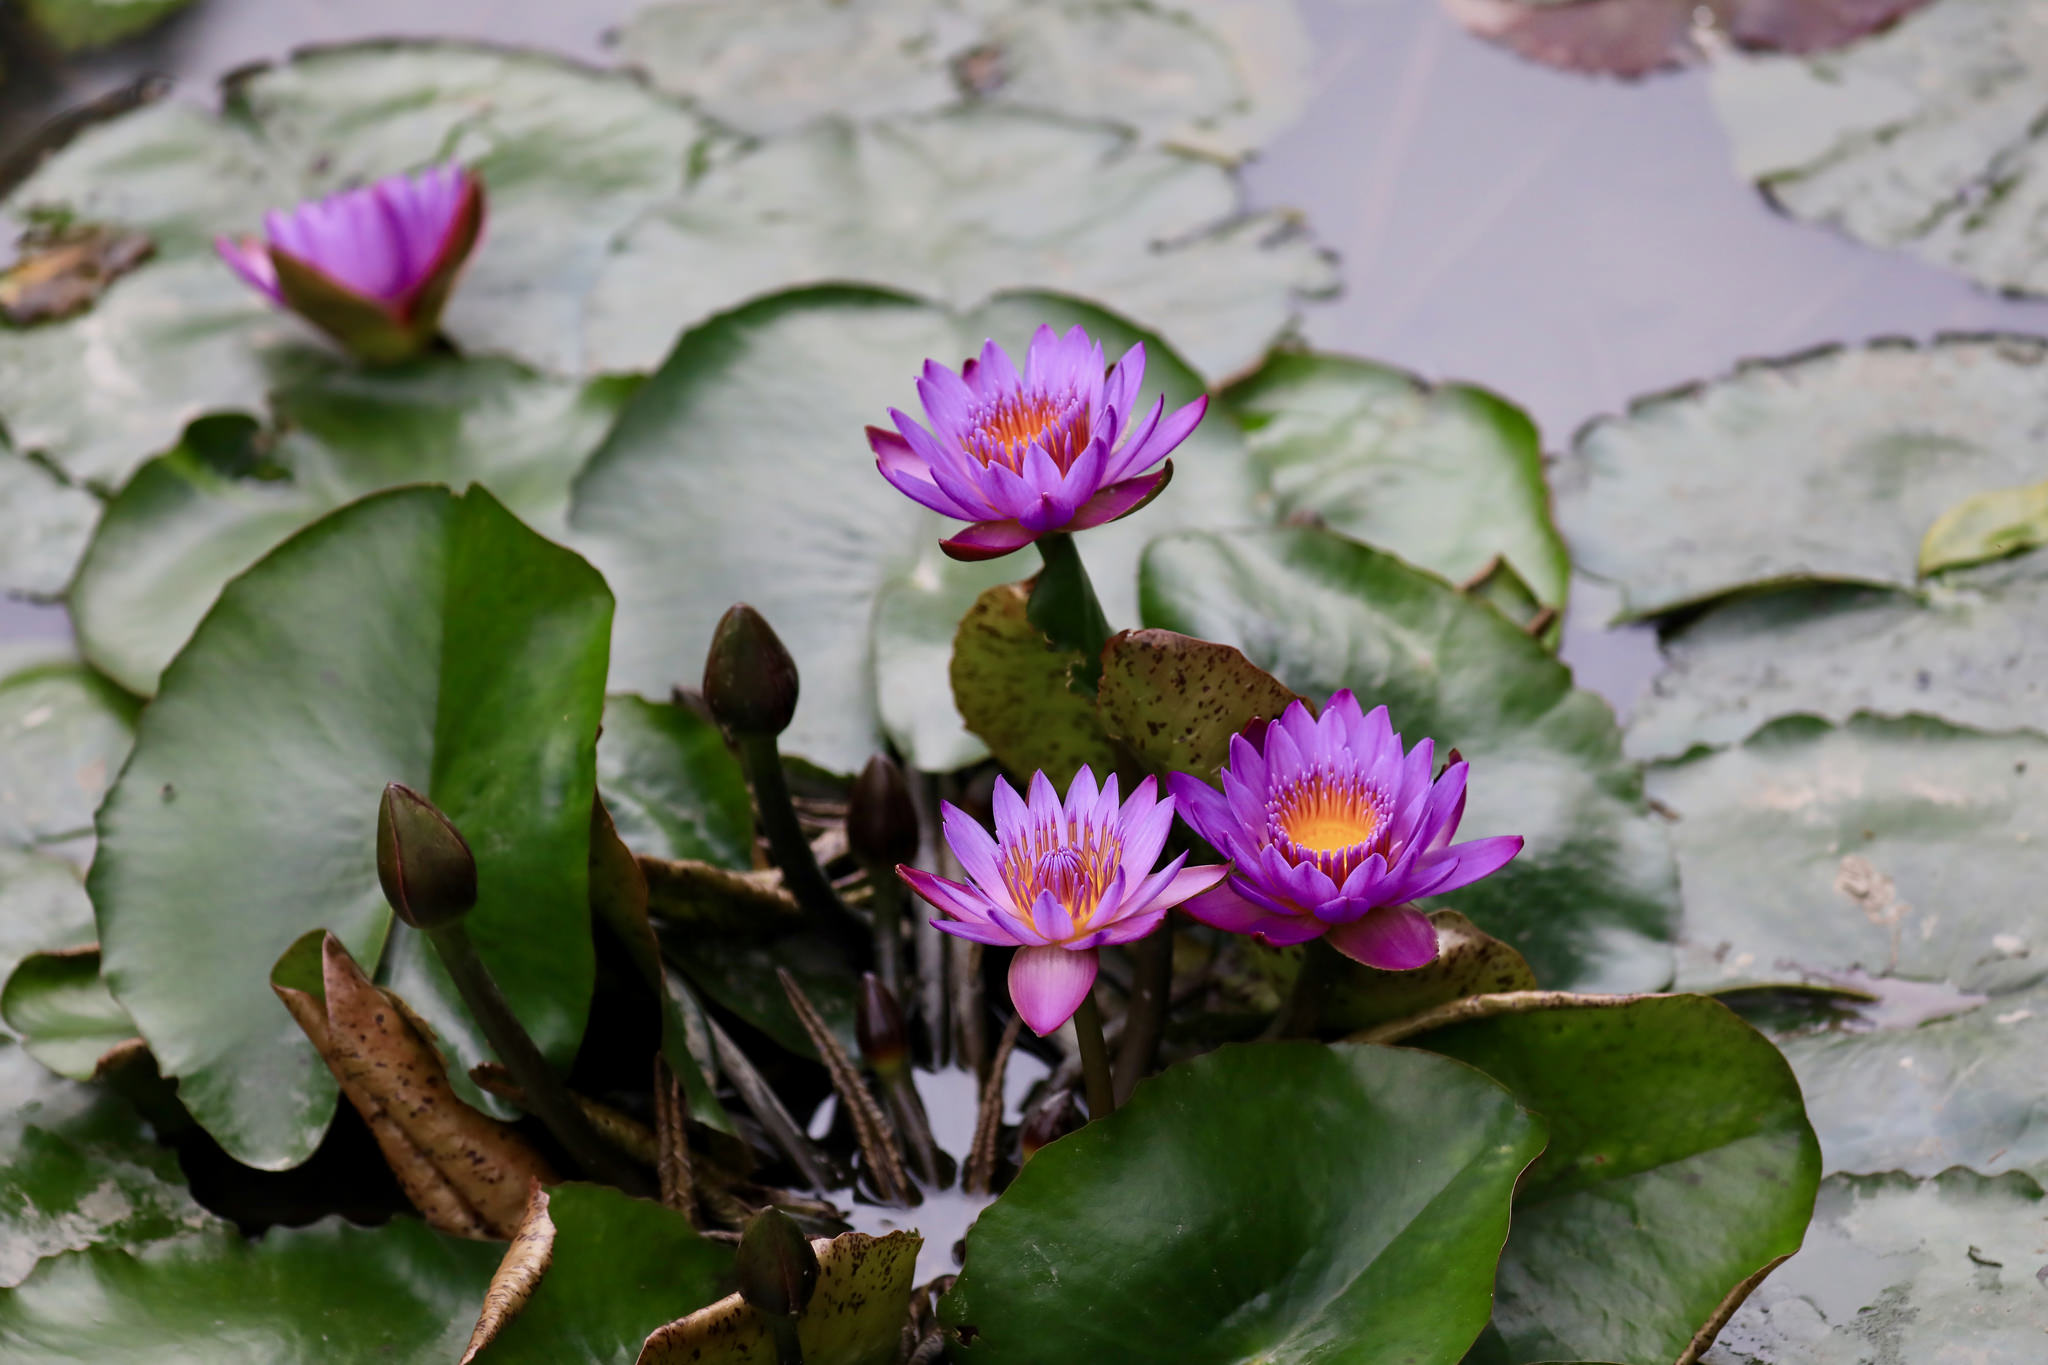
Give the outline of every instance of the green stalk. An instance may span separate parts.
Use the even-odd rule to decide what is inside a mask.
[[[597,1132],[515,1015],[477,951],[460,918],[423,930],[497,1056],[524,1092],[526,1105],[585,1172],[637,1196],[651,1191],[645,1178]]]
[[[790,794],[774,734],[735,734],[737,754],[750,789],[772,862],[781,871],[785,886],[801,906],[815,915],[844,919],[851,917],[831,886],[802,831]]]
[[[906,894],[893,869],[871,864],[865,867],[872,892],[871,909],[877,976],[892,995],[900,999],[902,994],[902,925]]]
[[[1272,1038],[1298,1038],[1314,1036],[1329,993],[1341,974],[1344,959],[1322,939],[1308,941],[1302,966],[1290,994],[1265,1036]]]
[[[1101,1018],[1091,990],[1082,1000],[1073,1017],[1080,1053],[1091,1121],[1105,1117],[1116,1109],[1115,1092]]]
[[[1058,532],[1040,536],[1036,542],[1044,564],[1025,607],[1027,618],[1059,649],[1078,651],[1084,656],[1073,677],[1076,690],[1093,693],[1101,676],[1101,652],[1112,633],[1071,533]]]
[[[1126,948],[1133,968],[1133,980],[1115,1066],[1115,1094],[1119,1104],[1128,1100],[1137,1082],[1150,1071],[1156,1060],[1172,984],[1173,941],[1171,925],[1162,925],[1156,932]]]

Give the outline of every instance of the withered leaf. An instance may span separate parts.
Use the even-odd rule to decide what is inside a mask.
[[[923,1238],[914,1232],[896,1232],[879,1239],[858,1232],[812,1242],[821,1266],[816,1292],[800,1323],[799,1333],[806,1365],[891,1365],[896,1360]],[[765,1319],[735,1294],[654,1331],[647,1339],[636,1365],[775,1365],[777,1351]]]
[[[17,261],[0,276],[0,316],[17,327],[67,318],[87,309],[113,281],[149,258],[155,251],[154,242],[144,233],[98,225],[70,225],[54,230],[32,231],[21,238]]]
[[[852,1060],[787,968],[777,967],[777,977],[799,1021],[824,1060],[836,1094],[852,1120],[862,1153],[883,1199],[901,1205],[912,1202],[912,1190],[895,1130],[867,1088]]]
[[[647,908],[664,922],[690,926],[706,932],[761,938],[803,926],[806,917],[796,901],[783,887],[779,871],[736,872],[700,861],[642,857],[637,861],[647,886]]]
[[[489,1286],[475,1328],[458,1365],[468,1365],[525,1306],[551,1264],[556,1229],[549,1215],[549,1195],[538,1182],[531,1185],[524,1216]]]

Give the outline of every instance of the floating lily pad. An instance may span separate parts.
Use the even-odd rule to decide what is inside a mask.
[[[0,995],[0,1014],[28,1054],[50,1070],[79,1081],[93,1079],[99,1058],[113,1047],[136,1036],[133,1023],[105,987],[100,974],[100,955],[95,947],[31,955],[9,974]]]
[[[1686,950],[1681,956],[1680,983],[1710,989],[1847,971],[1947,982],[1965,991],[2000,994],[2048,978],[2048,953],[2033,891],[2048,829],[2048,738],[1974,733],[1926,719],[1855,719],[1840,727],[1798,718],[1776,722],[1738,747],[1654,768],[1649,779],[1650,792],[1676,816],[1671,828],[1685,893]]]
[[[1165,770],[1189,773],[1211,781],[1228,756],[1230,739],[1257,722],[1276,720],[1297,699],[1294,694],[1232,647],[1160,630],[1121,631],[1105,645],[1098,699],[1101,726],[1145,760]]]
[[[0,847],[0,981],[31,953],[90,944],[95,938],[93,911],[78,868],[58,856]]]
[[[398,1218],[379,1228],[360,1228],[334,1218],[308,1228],[277,1228],[255,1243],[226,1230],[170,1241],[135,1254],[103,1247],[54,1260],[0,1300],[0,1356],[23,1365],[89,1360],[110,1365],[325,1365],[342,1359],[410,1365],[440,1365],[459,1356],[501,1248],[438,1234],[411,1218]]]
[[[1619,585],[1628,615],[1655,614],[1746,587],[1812,578],[1902,587],[1916,586],[1921,540],[1938,516],[1970,496],[2039,479],[2038,414],[2048,402],[2048,340],[2005,337],[1948,339],[1926,346],[1888,342],[1747,365],[1727,378],[1635,402],[1627,416],[1595,422],[1581,433],[1558,478],[1560,520],[1580,568]]]
[[[1469,1063],[1500,1082],[1549,1124],[1550,1145],[1517,1187],[1513,1225],[1501,1261],[1492,1320],[1506,1361],[1667,1361],[1680,1358],[1698,1329],[1739,1285],[1800,1246],[1821,1176],[1821,1154],[1790,1067],[1769,1041],[1718,1003],[1698,995],[1495,1016],[1427,1033],[1416,1044]]]
[[[1019,294],[965,318],[898,297],[840,288],[777,295],[724,316],[689,334],[633,400],[576,483],[570,539],[603,570],[618,599],[613,686],[658,697],[699,675],[715,621],[735,601],[757,606],[791,650],[805,685],[782,749],[836,771],[856,771],[882,743],[880,718],[923,703],[951,708],[945,666],[958,623],[988,583],[1037,571],[1035,551],[982,566],[956,566],[933,551],[959,524],[922,509],[882,480],[861,434],[891,406],[917,408],[913,379],[928,356],[955,365],[991,336],[1018,354],[1035,326],[1084,323],[1113,356],[1142,338],[1148,351],[1144,391],[1183,404],[1201,393],[1200,383],[1163,344],[1084,304],[1049,296]],[[1174,482],[1141,516],[1084,533],[1078,543],[1112,622],[1136,624],[1135,562],[1146,537],[1162,529],[1240,515],[1248,497],[1241,446],[1232,424],[1210,419],[1176,453]],[[932,769],[972,760],[980,749],[941,711],[893,737],[914,765]],[[877,610],[897,590],[917,593],[913,611]],[[932,671],[928,677],[907,671],[912,656]],[[885,677],[892,690],[888,708],[876,692]]]
[[[479,864],[480,900],[467,925],[535,1041],[561,1063],[576,1051],[592,986],[586,864],[611,598],[591,567],[521,525],[485,493],[413,488],[370,498],[314,524],[231,584],[170,669],[139,730],[136,751],[100,813],[101,851],[91,874],[108,979],[194,1115],[236,1158],[265,1169],[294,1165],[315,1148],[335,1108],[335,1082],[269,991],[270,964],[306,931],[329,928],[366,964],[382,958],[392,920],[379,889],[372,848],[379,792],[391,780],[421,789],[467,833]],[[402,930],[391,944],[383,975],[440,1033],[457,1077],[490,1053],[423,939]]]
[[[2000,0],[1941,0],[1907,16],[1892,29],[1826,57],[1745,57],[1737,53],[1715,63],[1711,89],[1742,173],[1758,182],[1773,202],[1793,216],[1960,271],[1988,289],[2048,292],[2048,236],[2043,232],[2043,170],[2048,167],[2048,132],[2041,127],[2039,94],[2048,76],[2048,54],[2034,9]]]
[[[919,292],[964,311],[1009,288],[1048,289],[1084,296],[1168,337],[1202,374],[1219,378],[1249,368],[1289,325],[1303,300],[1335,290],[1334,266],[1285,212],[1248,213],[1230,173],[1206,159],[1140,146],[1119,130],[1001,109],[970,109],[866,124],[820,123],[710,167],[682,196],[653,209],[619,238],[590,302],[589,345],[595,365],[610,371],[652,370],[682,331],[749,298],[796,285],[848,280]]]
[[[954,699],[949,675],[959,628],[980,594],[1038,568],[1036,554],[972,563],[951,561],[933,540],[925,544],[907,573],[880,590],[874,608],[873,643],[876,699],[882,730],[903,754],[928,771],[949,771],[966,767],[988,756],[986,744],[966,728]]]
[[[1506,45],[1527,58],[1567,70],[1635,77],[1699,60],[1703,56],[1698,34],[1710,25],[1741,49],[1798,52],[1824,52],[1879,30],[1927,0],[1685,0],[1445,0],[1446,9],[1475,34]]]
[[[1081,766],[1089,766],[1099,779],[1115,771],[1118,756],[1098,715],[1094,696],[1074,691],[1070,685],[1073,670],[1084,662],[1083,652],[1057,650],[1026,616],[1029,584],[1010,583],[991,588],[980,596],[960,624],[950,669],[955,703],[971,731],[988,744],[1000,763],[1022,782],[1042,770],[1063,792]]]
[[[13,668],[0,661],[0,847],[27,848],[61,844],[90,834],[95,810],[130,749],[138,703],[95,673],[58,653],[16,660]]]
[[[275,467],[262,478],[235,477],[190,436],[182,447],[145,466],[111,502],[67,596],[82,649],[90,660],[133,691],[146,695],[226,583],[300,528],[348,501],[396,485],[439,481],[457,489],[479,482],[541,533],[559,536],[566,518],[570,482],[615,416],[630,386],[615,380],[591,384],[541,377],[512,362],[438,357],[371,372],[337,361],[306,365],[304,375],[274,394],[273,411],[280,432],[268,454]]]
[[[1486,934],[1456,910],[1436,910],[1429,917],[1437,933],[1438,957],[1422,968],[1400,971],[1378,969],[1344,959],[1316,1016],[1319,1032],[1356,1031],[1416,1016],[1433,1007],[1476,995],[1533,990],[1539,985],[1529,965],[1514,948]]]
[[[1713,608],[1663,641],[1665,668],[1632,711],[1625,741],[1630,753],[1643,758],[1675,758],[1697,745],[1717,747],[1735,743],[1782,715],[1806,714],[1841,723],[1860,712],[1892,717],[1925,713],[1972,729],[2048,731],[2048,554],[2039,554],[1951,572],[1912,592],[1822,584],[1739,598]]]
[[[49,469],[13,453],[0,438],[0,527],[7,528],[0,538],[0,594],[52,599],[64,590],[100,516],[102,499],[92,492],[67,483]]]
[[[1465,385],[1432,386],[1404,372],[1343,356],[1282,352],[1225,393],[1223,401],[1244,427],[1256,469],[1282,518],[1312,521],[1385,550],[1456,583],[1484,575],[1496,557],[1503,557],[1546,605],[1563,608],[1571,564],[1551,519],[1539,432],[1524,412],[1489,392]]]
[[[1228,1047],[1141,1082],[1125,1108],[1041,1150],[968,1233],[965,1270],[940,1309],[965,1361],[1241,1362],[1348,1358],[1331,1353],[1337,1343],[1372,1343],[1373,1358],[1453,1365],[1485,1323],[1514,1181],[1543,1146],[1542,1126],[1481,1073],[1424,1053],[1375,1047],[1300,1043]],[[1275,1113],[1315,1114],[1316,1123],[1272,1123]]]
[[[739,870],[752,867],[753,817],[750,797],[737,761],[715,725],[688,708],[624,695],[607,699],[597,757],[599,787],[619,835],[635,854],[666,859],[693,859]]]
[[[1900,1175],[1831,1178],[1823,1184],[1805,1248],[1761,1285],[1723,1330],[1703,1365],[1860,1365],[1864,1362],[1966,1360],[1975,1365],[2033,1365],[2048,1331],[2048,1296],[2037,1279],[2048,1237],[2048,1205],[2039,1186],[2022,1175],[1987,1178],[1959,1169],[1925,1182]]]
[[[1676,876],[1662,823],[1644,804],[1640,773],[1623,758],[1612,713],[1600,698],[1572,687],[1570,671],[1498,612],[1398,559],[1322,530],[1168,535],[1147,549],[1141,575],[1145,623],[1236,646],[1292,689],[1319,701],[1348,686],[1369,703],[1384,703],[1407,743],[1431,736],[1440,755],[1455,746],[1472,765],[1468,807],[1458,838],[1521,834],[1527,841],[1521,854],[1501,872],[1454,895],[1455,907],[1520,951],[1547,987],[1604,990],[1657,989],[1667,981],[1678,906]]]

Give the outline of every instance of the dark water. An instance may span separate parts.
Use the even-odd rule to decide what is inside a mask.
[[[1944,272],[1778,218],[1734,172],[1700,72],[1629,84],[1572,77],[1528,64],[1462,34],[1433,0],[1301,0],[1319,57],[1306,117],[1273,140],[1245,177],[1255,203],[1295,205],[1343,259],[1346,295],[1310,314],[1304,330],[1315,344],[1497,389],[1532,411],[1554,450],[1584,421],[1642,394],[1723,372],[1739,359],[1888,334],[1925,337],[1944,330],[2048,331],[2048,304],[1997,299]],[[382,34],[463,36],[534,45],[601,60],[603,31],[640,6],[638,0],[203,0],[153,37],[60,71],[15,69],[0,93],[0,147],[12,147],[49,114],[154,72],[175,76],[195,98],[224,71],[307,44]],[[1626,707],[1655,665],[1646,634],[1603,630],[1612,596],[1585,584],[1568,618],[1564,650],[1585,683]],[[65,631],[61,611],[0,601],[0,639]]]

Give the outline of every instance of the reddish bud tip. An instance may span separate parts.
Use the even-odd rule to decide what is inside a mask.
[[[889,1076],[901,1071],[908,1062],[907,1035],[901,1011],[894,996],[875,974],[863,973],[855,1023],[857,1040],[864,1058],[870,1067],[880,1075]]]

